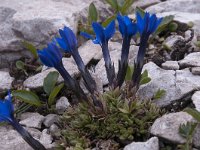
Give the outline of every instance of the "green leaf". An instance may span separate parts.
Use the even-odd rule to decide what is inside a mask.
[[[118,108],[122,113],[129,114],[129,111],[125,109],[121,108]]]
[[[16,67],[21,70],[28,76],[28,72],[27,74],[25,67],[25,63],[23,61],[19,60],[16,62]]]
[[[23,41],[22,43],[26,49],[27,49],[33,54],[34,58],[36,58],[37,60],[38,56],[36,47],[32,44],[26,41]]]
[[[45,78],[43,84],[43,88],[45,92],[49,95],[50,95],[55,86],[59,76],[59,73],[55,71],[54,72],[50,72]]]
[[[184,109],[184,112],[187,112],[189,114],[195,119],[199,122],[200,122],[200,112],[199,112],[196,110],[191,108],[188,108]]]
[[[63,83],[59,85],[54,88],[50,95],[48,99],[48,103],[50,106],[55,102],[55,98],[63,87],[64,85],[64,83]]]
[[[93,22],[97,22],[98,18],[98,13],[96,8],[94,4],[92,2],[89,7],[88,18],[88,24],[91,25],[92,23]]]
[[[148,71],[146,70],[142,73],[141,78],[141,79],[144,78],[148,77]]]
[[[132,77],[134,70],[133,66],[128,65],[125,78],[125,81],[129,81],[133,78]]]
[[[145,78],[144,78],[140,81],[140,85],[146,84],[150,82],[151,80],[151,78],[147,77]]]
[[[118,12],[118,4],[117,0],[106,0],[106,2],[116,11],[114,12]]]
[[[21,70],[24,70],[24,66],[25,66],[24,62],[23,62],[20,60],[19,59],[16,63],[16,67]]]
[[[178,24],[174,22],[170,22],[172,23],[169,23],[168,28],[170,32],[175,32],[178,28]]]
[[[153,35],[153,36],[157,35],[163,31],[165,30],[169,23],[171,23],[173,21],[174,17],[173,15],[169,15],[169,16],[164,17],[161,23],[154,34]]]
[[[13,96],[25,102],[26,103],[37,106],[41,106],[42,105],[40,100],[38,96],[34,93],[30,91],[22,90],[15,90],[17,91],[13,91],[12,94]]]
[[[134,2],[136,0],[125,0],[123,6],[120,8],[120,12],[123,14],[121,15],[126,15],[127,13],[127,12]]]
[[[153,98],[154,99],[159,99],[163,97],[166,93],[166,91],[161,89],[158,89]]]
[[[138,7],[136,7],[135,11],[140,14],[141,17],[144,17],[145,13],[145,12],[142,8]]]
[[[41,65],[42,66],[38,66],[35,71],[37,72],[42,71],[43,66]]]
[[[146,84],[147,83],[151,81],[151,78],[148,77],[148,71],[146,69],[142,74],[141,76],[140,85]]]
[[[112,21],[116,19],[116,15],[114,15],[110,17],[105,20],[104,21],[102,24],[103,27],[105,27]]]
[[[185,124],[181,124],[179,127],[179,134],[183,137],[187,139],[190,139],[188,138],[192,137],[193,134],[197,126],[197,123],[192,122],[188,122]]]

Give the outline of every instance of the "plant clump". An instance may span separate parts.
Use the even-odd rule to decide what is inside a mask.
[[[95,110],[95,107],[91,108],[88,104],[84,103],[80,103],[76,108],[70,108],[63,116],[61,120],[63,127],[62,133],[63,137],[63,143],[66,147],[70,146],[86,148],[95,146],[95,141],[112,139],[114,141],[109,149],[113,149],[121,147],[133,141],[141,141],[148,139],[149,135],[149,128],[157,117],[161,115],[162,111],[154,104],[150,100],[142,101],[138,99],[128,98],[127,95],[129,94],[124,94],[124,92],[118,88],[105,93],[100,97],[100,98],[104,106],[104,111]],[[117,145],[114,143],[118,143]]]

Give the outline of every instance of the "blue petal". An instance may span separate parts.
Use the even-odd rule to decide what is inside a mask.
[[[147,33],[148,31],[150,20],[150,14],[146,12],[144,17],[143,22],[144,27],[143,28],[143,32]]]
[[[98,41],[97,39],[93,39],[95,40],[92,40],[94,44],[100,44],[101,46],[101,41]]]
[[[13,112],[14,110],[11,97],[9,92],[8,95],[9,96],[8,99],[4,100],[0,100],[0,122],[5,121],[12,120]]]
[[[115,21],[114,20],[106,27],[105,32],[106,40],[108,40],[114,35],[115,31]]]
[[[98,23],[94,22],[93,24],[92,22],[92,26],[94,31],[95,32],[97,41],[99,41],[100,44],[104,43],[105,41],[106,43],[106,38],[104,34],[104,30],[102,26]]]
[[[54,66],[52,62],[49,58],[47,53],[43,50],[38,50],[37,52],[40,59],[43,64],[49,67],[53,67]]]
[[[53,62],[54,62],[54,67],[58,65],[56,64],[60,64],[60,62],[62,59],[62,55],[58,48],[55,44],[50,43],[49,45],[48,43],[48,50],[49,54],[53,57],[51,57]]]
[[[129,36],[132,36],[136,34],[138,30],[137,25],[134,23],[132,23],[127,26],[127,31]]]
[[[141,35],[143,33],[144,27],[144,21],[140,15],[140,13],[138,12],[136,13],[137,23],[137,27]]]
[[[123,37],[126,33],[126,25],[124,21],[124,19],[119,13],[117,17],[117,18],[119,26],[119,30]]]
[[[162,22],[163,18],[160,18],[158,19],[156,24],[158,24],[155,26],[159,27],[159,26]]]
[[[85,32],[81,32],[80,35],[88,39],[93,39],[91,40],[95,39],[89,34]]]
[[[153,33],[156,29],[157,28],[157,24],[156,23],[157,19],[155,14],[154,14],[149,18],[148,31],[149,33]]]
[[[126,25],[128,25],[132,23],[131,19],[127,16],[124,16],[124,21]]]
[[[69,50],[69,49],[66,44],[64,40],[60,38],[56,38],[56,40],[61,48],[65,50]]]
[[[69,52],[70,51],[74,50],[77,46],[77,41],[75,36],[71,29],[67,27],[63,27],[65,28],[62,30],[60,29],[59,31],[60,35],[66,44],[66,47],[70,49],[64,49],[64,50]]]
[[[65,25],[64,30],[66,34],[66,36],[67,36],[71,46],[76,48],[77,46],[77,40],[75,35],[72,30],[68,27],[66,27]]]

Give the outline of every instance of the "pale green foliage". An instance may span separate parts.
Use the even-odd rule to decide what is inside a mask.
[[[92,140],[105,139],[103,140],[110,139],[120,141],[120,143],[128,143],[134,140],[143,140],[147,139],[149,135],[148,131],[153,122],[161,113],[160,109],[153,104],[149,101],[141,101],[136,99],[128,98],[123,90],[116,89],[105,93],[101,96],[98,97],[102,102],[104,106],[104,110],[98,110],[84,103],[80,103],[76,108],[71,108],[64,114],[62,119],[63,127],[64,128],[62,132],[63,134],[64,144],[68,146],[75,146],[78,142],[84,149],[90,146],[91,142],[95,142]]]
[[[192,148],[192,140],[193,134],[197,126],[197,123],[189,122],[185,123],[187,124],[181,124],[179,128],[179,134],[186,139],[186,143],[183,145],[179,145],[178,148],[180,148],[182,150],[191,150]]]

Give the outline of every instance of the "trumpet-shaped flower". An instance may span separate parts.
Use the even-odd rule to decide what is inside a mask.
[[[10,92],[8,92],[8,98],[4,100],[0,100],[0,122],[6,122],[10,123],[28,144],[35,150],[46,150],[46,148],[39,142],[32,137],[22,126],[18,123],[14,117],[13,112],[14,114],[14,110],[13,106]]]
[[[115,31],[115,22],[114,20],[105,28],[103,28],[99,23],[95,22],[92,23],[92,26],[96,36],[96,38],[95,38],[87,33],[83,32],[81,32],[81,35],[87,38],[92,40],[94,44],[98,44],[102,45],[108,42],[109,39],[114,35]]]
[[[59,31],[61,38],[58,38],[56,39],[61,48],[66,52],[70,53],[74,59],[77,65],[79,70],[81,73],[86,84],[87,89],[92,93],[96,90],[96,84],[92,77],[91,76],[89,72],[85,67],[85,65],[78,51],[77,40],[75,35],[71,29],[65,26],[63,30],[60,29]]]
[[[130,18],[127,16],[121,16],[119,13],[117,17],[117,18],[119,25],[119,30],[123,37],[128,36],[132,37],[132,36],[136,34],[138,30],[137,29],[137,24],[132,22]]]
[[[117,17],[117,18],[119,26],[119,30],[122,35],[123,39],[122,50],[121,56],[121,60],[119,62],[119,68],[117,76],[117,85],[114,86],[121,86],[123,84],[125,77],[128,64],[128,57],[129,53],[130,43],[132,36],[134,36],[137,32],[137,26],[135,22],[134,24],[128,16],[121,16],[119,13]]]
[[[59,30],[59,35],[60,33],[61,38],[56,38],[57,41],[60,46],[65,52],[69,52],[70,53],[77,49],[77,40],[75,35],[71,29],[65,26],[62,31],[62,29]]]
[[[113,20],[106,28],[102,27],[99,23],[95,22],[92,23],[92,26],[96,36],[96,38],[95,38],[87,33],[83,32],[82,31],[81,35],[89,39],[93,39],[92,40],[94,44],[99,44],[101,46],[106,69],[107,75],[108,80],[110,85],[112,85],[115,77],[115,71],[114,66],[111,61],[110,54],[108,48],[108,42],[110,38],[114,35],[115,31],[115,21]]]
[[[42,50],[38,50],[38,55],[40,59],[43,64],[49,67],[54,67],[61,75],[64,79],[65,81],[76,94],[78,97],[84,99],[84,100],[87,99],[84,93],[78,84],[70,75],[65,69],[62,62],[62,55],[58,47],[52,42],[53,43],[48,44],[47,48],[45,48]]]
[[[8,94],[8,98],[4,100],[0,100],[0,122],[6,121],[11,122],[13,119],[13,114],[14,110],[13,106],[10,91]]]
[[[61,63],[62,59],[62,55],[60,51],[56,45],[52,43],[48,44],[48,47],[43,49],[44,50],[40,50],[36,51],[38,52],[38,55],[40,59],[43,64],[49,67],[55,67],[55,68],[59,67],[59,66]]]
[[[155,32],[162,20],[162,18],[157,18],[155,14],[151,15],[150,14],[146,12],[143,18],[141,17],[140,13],[137,12],[136,16],[137,20],[137,26],[141,36],[140,39],[140,45],[137,57],[137,59],[134,65],[134,72],[132,77],[133,85],[134,87],[135,85],[137,89],[139,86],[139,84],[141,76],[141,72],[143,67],[145,54],[146,52],[146,48],[148,44],[148,40],[151,33]]]
[[[145,34],[149,35],[156,31],[156,30],[162,21],[162,18],[157,18],[155,14],[150,15],[147,11],[142,19],[142,17],[139,12],[136,13],[137,23],[138,29],[140,33],[140,35]]]

